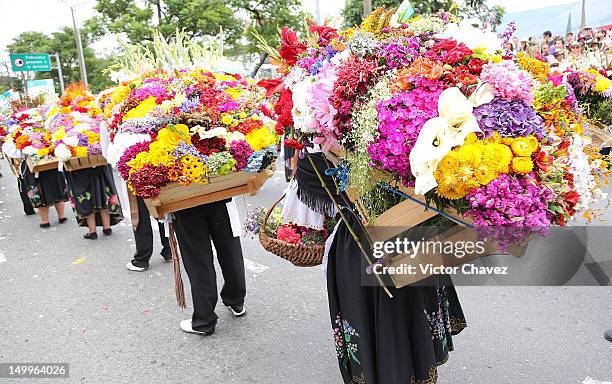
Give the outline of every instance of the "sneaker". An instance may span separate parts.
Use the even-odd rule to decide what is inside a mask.
[[[148,269],[148,266],[140,266],[134,265],[133,261],[130,261],[126,266],[127,269],[133,271],[140,272],[144,271]]]
[[[194,330],[192,327],[192,321],[191,319],[187,319],[180,322],[180,327],[184,332],[191,333],[207,335],[212,335],[214,332],[214,330],[210,332],[200,331]]]
[[[246,310],[244,306],[245,305],[237,305],[235,306],[227,306],[235,317],[241,317],[245,315],[246,315]]]

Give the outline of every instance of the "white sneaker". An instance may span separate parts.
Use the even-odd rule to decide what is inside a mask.
[[[246,315],[246,310],[244,305],[240,306],[227,306],[235,317],[241,317],[245,315]]]
[[[145,268],[135,266],[130,260],[126,266],[127,269],[132,271],[141,272],[145,271],[147,269]]]
[[[180,327],[184,332],[191,333],[209,335],[213,334],[211,333],[194,330],[192,327],[192,321],[191,319],[187,319],[180,322]]]

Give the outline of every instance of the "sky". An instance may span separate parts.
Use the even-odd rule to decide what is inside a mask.
[[[93,15],[93,7],[97,1],[93,0],[0,0],[0,15],[5,16],[0,23],[0,62],[6,54],[5,48],[13,38],[26,31],[37,31],[48,33],[58,30],[61,26],[72,26],[69,4],[76,6],[78,19],[85,20]],[[578,0],[488,0],[494,4],[504,5],[508,12],[513,12],[575,2]],[[339,15],[345,0],[319,0],[323,19]],[[316,15],[316,0],[303,0],[305,9]],[[15,17],[5,17],[8,15],[15,15]]]

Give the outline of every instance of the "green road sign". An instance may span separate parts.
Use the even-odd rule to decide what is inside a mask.
[[[10,54],[11,65],[14,72],[33,71],[50,71],[52,70],[50,58],[48,54],[28,53],[26,54]]]

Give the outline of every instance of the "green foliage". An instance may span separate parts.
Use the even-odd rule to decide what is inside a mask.
[[[460,9],[460,13],[466,17],[470,18],[474,18],[479,20],[481,24],[485,24],[488,21],[492,22],[493,30],[494,30],[501,24],[503,17],[506,13],[504,7],[497,5],[489,6],[484,1],[479,3],[477,2],[472,2],[473,4],[469,5],[465,5]],[[492,20],[489,20],[492,14],[493,16]]]
[[[48,35],[38,32],[25,32],[14,38],[11,44],[7,45],[7,50],[12,53],[48,53],[52,55],[56,52],[59,53],[62,66],[63,75],[65,84],[76,82],[80,81],[80,74],[79,70],[74,32],[73,28],[69,27],[64,27],[59,31]],[[87,33],[82,33],[84,49],[85,62],[87,69],[90,88],[95,92],[105,88],[111,84],[111,80],[102,74],[102,70],[110,64],[111,59],[97,57],[93,49],[87,46],[91,43],[91,36]],[[59,94],[59,79],[57,71],[55,69],[51,72],[35,72],[35,79],[53,78],[56,85],[56,89]],[[55,68],[55,60],[52,56],[52,63]]]
[[[131,44],[146,44],[153,41],[157,30],[166,38],[174,34],[177,29],[182,30],[192,39],[208,36],[216,36],[222,27],[228,42],[237,40],[242,32],[242,24],[228,3],[216,0],[147,0],[143,1],[131,0],[98,0],[95,8],[97,15],[87,22],[87,27],[99,37],[106,33],[125,34]]]

